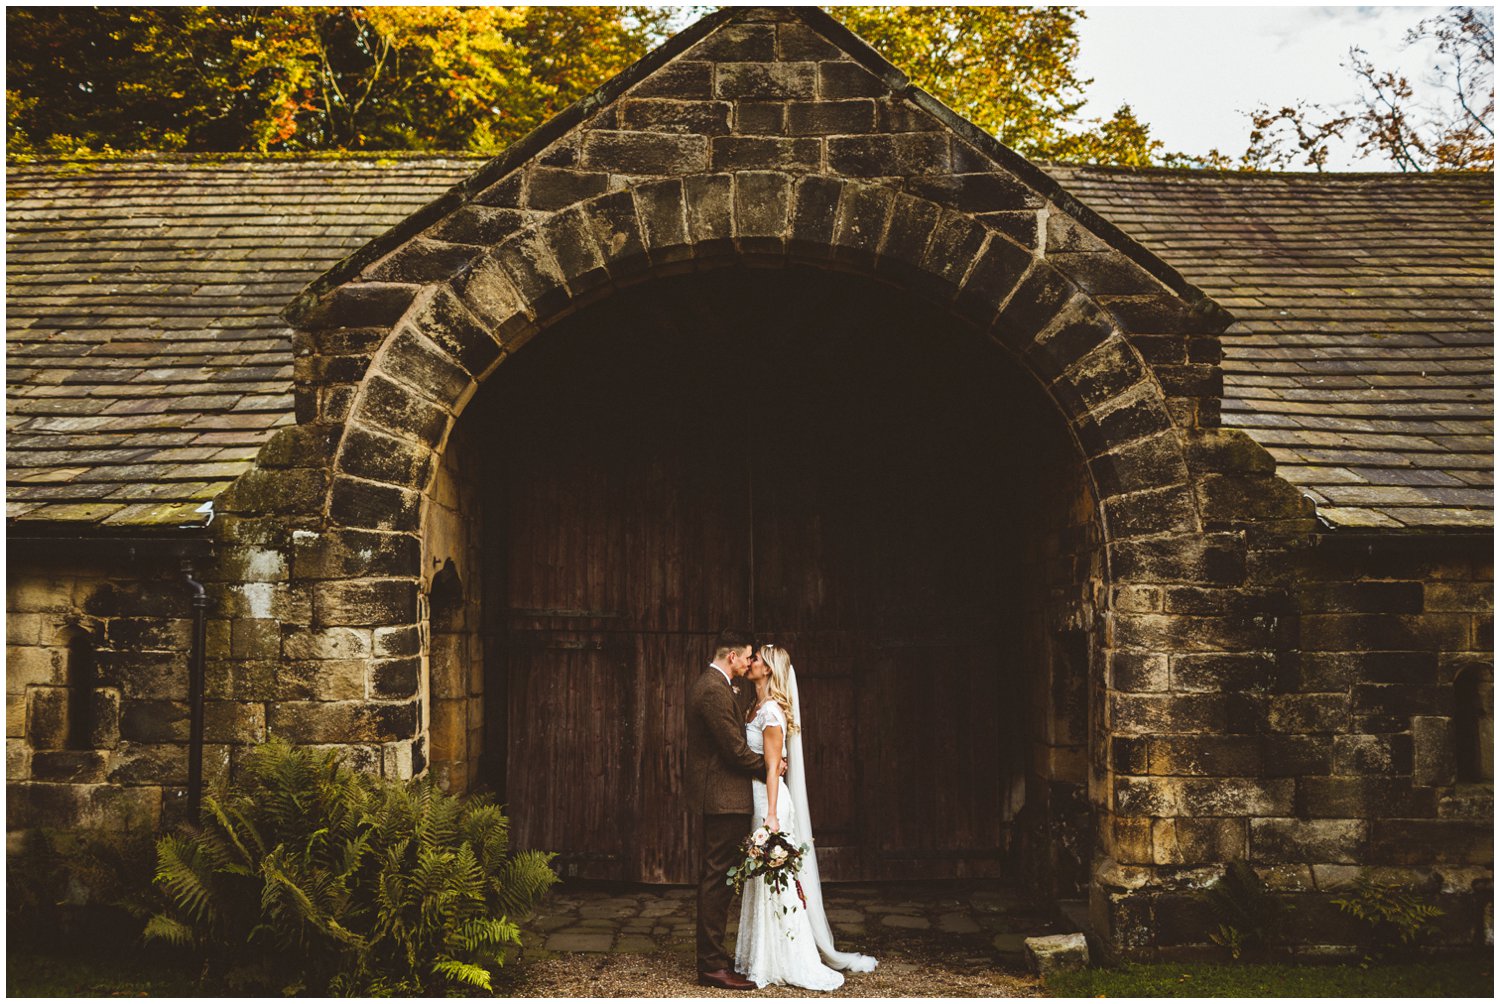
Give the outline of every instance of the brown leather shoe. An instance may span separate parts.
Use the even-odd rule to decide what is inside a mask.
[[[750,990],[756,988],[754,983],[744,978],[737,973],[727,968],[711,972],[700,973],[698,977],[698,984],[706,986],[711,986],[729,990]]]

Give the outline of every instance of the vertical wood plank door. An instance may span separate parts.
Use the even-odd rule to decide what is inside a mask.
[[[624,292],[556,326],[504,367],[463,421],[481,422],[492,445],[485,527],[497,588],[486,598],[490,712],[505,714],[487,754],[488,780],[510,807],[517,844],[559,851],[565,874],[646,882],[693,881],[695,825],[681,801],[686,693],[722,626],[745,625],[791,651],[800,680],[809,795],[824,873],[833,880],[997,874],[1023,747],[1009,612],[1007,451],[1017,450],[1016,396],[995,389],[1004,365],[900,296],[849,277],[793,270],[728,270],[659,281]]]

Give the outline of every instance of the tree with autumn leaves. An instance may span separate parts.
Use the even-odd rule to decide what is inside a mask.
[[[601,7],[191,7],[12,8],[7,13],[8,132],[11,154],[66,155],[111,151],[256,152],[431,150],[496,153],[625,67],[703,8]],[[1027,156],[1140,165],[1160,159],[1160,145],[1125,107],[1108,123],[1078,121],[1087,82],[1076,77],[1078,9],[1067,7],[846,7],[832,12],[955,109]]]
[[[446,151],[495,154],[624,68],[705,8],[623,7],[186,7],[10,8],[7,12],[7,99],[9,152],[14,156],[61,156],[145,150],[177,152]],[[1330,140],[1358,133],[1361,155],[1387,157],[1403,169],[1487,167],[1493,163],[1493,23],[1482,8],[1461,8],[1419,27],[1452,59],[1454,105],[1440,114],[1415,105],[1407,81],[1376,69],[1356,49],[1354,68],[1367,85],[1367,101],[1358,111],[1302,106],[1253,112],[1250,149],[1237,161],[1213,151],[1201,157],[1167,151],[1128,104],[1106,119],[1081,119],[1089,83],[1076,74],[1082,9],[1075,7],[857,6],[829,10],[927,90],[1020,153],[1033,159],[1132,166],[1323,167]]]

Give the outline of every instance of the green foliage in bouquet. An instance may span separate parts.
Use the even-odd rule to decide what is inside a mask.
[[[1217,930],[1208,934],[1211,941],[1226,948],[1236,961],[1244,955],[1259,953],[1269,945],[1285,909],[1281,902],[1272,894],[1250,865],[1242,860],[1229,863],[1224,874],[1200,894],[1214,913],[1219,922]]]
[[[507,821],[500,808],[477,796],[464,800],[445,795],[429,782],[393,783],[349,769],[332,753],[296,748],[275,739],[252,753],[227,791],[204,800],[199,828],[159,839],[155,880],[168,905],[148,922],[146,936],[193,948],[205,955],[206,971],[233,989],[361,995],[436,994],[452,989],[492,990],[492,977],[520,936],[513,918],[524,917],[557,878],[548,865],[553,855],[532,851],[510,854]]]
[[[791,885],[795,887],[799,899],[806,908],[806,898],[798,877],[808,845],[796,845],[789,833],[760,827],[742,840],[741,849],[744,856],[740,864],[728,870],[726,884],[733,885],[737,894],[742,893],[744,884],[752,878],[763,878],[778,897]]]

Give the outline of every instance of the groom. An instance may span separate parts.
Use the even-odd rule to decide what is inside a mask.
[[[728,911],[734,895],[726,881],[728,870],[740,861],[739,845],[748,833],[753,809],[751,779],[765,769],[763,758],[746,746],[744,721],[752,687],[743,678],[755,655],[753,639],[747,632],[726,630],[717,638],[713,661],[691,687],[687,708],[687,774],[685,787],[689,810],[702,815],[701,869],[697,898],[697,963],[699,984],[735,990],[754,989],[754,984],[734,972],[723,947]]]

